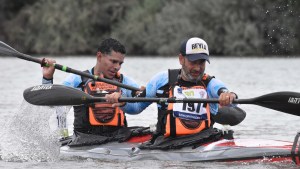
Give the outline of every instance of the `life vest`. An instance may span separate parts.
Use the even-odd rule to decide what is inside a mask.
[[[178,136],[194,134],[198,133],[203,130],[207,129],[212,125],[210,114],[209,104],[199,103],[169,103],[165,108],[168,110],[162,110],[158,113],[162,113],[162,115],[159,115],[159,119],[160,123],[164,123],[163,127],[159,124],[162,128],[161,132],[163,132],[165,137],[170,137],[168,136],[174,137]],[[168,94],[168,97],[177,97],[175,98],[191,97],[194,93],[194,98],[207,98],[206,86],[213,77],[206,74],[204,75],[200,84],[196,85],[195,84],[191,85],[185,86],[185,84],[179,84],[178,81],[179,70],[177,69],[175,70],[169,70],[169,76],[168,91],[165,91],[165,94]],[[164,116],[163,118],[160,116]]]
[[[124,126],[125,124],[125,115],[124,113],[119,107],[113,108],[111,103],[103,102],[98,102],[100,103],[89,104],[88,107],[88,115],[89,121],[92,126]],[[104,97],[106,94],[110,94],[114,92],[120,92],[120,88],[116,86],[103,82],[95,81],[91,79],[88,79],[82,87],[83,91],[88,94],[97,97]],[[121,74],[118,72],[115,79],[114,80],[121,82]]]

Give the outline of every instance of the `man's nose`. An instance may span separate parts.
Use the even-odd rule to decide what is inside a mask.
[[[197,62],[194,64],[193,65],[193,69],[196,70],[200,70],[201,68],[201,64]]]
[[[114,65],[114,69],[116,70],[120,70],[121,66],[121,64],[117,63],[115,64]]]

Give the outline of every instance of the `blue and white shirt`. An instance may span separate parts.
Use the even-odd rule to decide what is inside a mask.
[[[164,91],[159,89],[164,86],[168,83],[169,79],[168,75],[168,71],[167,71],[156,74],[153,78],[152,78],[146,86],[146,95],[145,97],[151,98],[156,97],[157,92],[158,93],[164,93],[162,92]],[[214,98],[218,99],[219,98],[218,91],[222,88],[228,89],[227,88],[223,82],[215,78],[212,78],[210,82],[208,83],[207,88],[208,97],[210,98]],[[122,108],[123,111],[129,114],[137,114],[141,112],[145,109],[151,104],[153,104],[150,102],[139,102],[135,103],[128,103],[123,107]],[[218,104],[214,103],[210,103],[210,112],[215,115],[217,114],[218,110]],[[160,108],[160,104],[157,104],[158,108]]]

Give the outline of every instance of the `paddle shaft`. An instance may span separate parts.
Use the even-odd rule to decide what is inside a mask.
[[[132,103],[137,102],[147,102],[166,103],[219,103],[219,100],[217,99],[206,99],[188,98],[147,98],[142,98],[144,97],[138,98],[123,97],[118,99],[119,102],[128,102]],[[89,103],[93,103],[106,101],[105,97],[91,97],[89,98],[83,97],[83,101],[84,100]],[[235,104],[253,104],[253,99],[237,99],[232,101]]]
[[[281,92],[276,93],[273,93],[269,94],[271,97],[267,95],[262,96],[254,98],[244,99],[237,99],[233,100],[232,104],[252,104],[264,107],[294,115],[299,116],[300,116],[300,111],[299,113],[300,105],[298,104],[290,103],[288,98],[283,95],[289,95],[289,93],[292,97],[297,96],[299,96],[299,93],[291,92]],[[124,98],[119,98],[118,102],[147,102],[166,103],[219,103],[219,99],[208,99],[186,98],[126,98],[122,97]],[[102,102],[107,100],[103,97],[89,97],[86,101],[89,103],[93,103],[102,101]],[[277,98],[271,98],[273,97],[272,96],[277,97]],[[279,96],[281,98],[279,99],[278,99]]]
[[[32,104],[37,105],[79,105],[106,101],[105,97],[96,97],[90,95],[80,90],[73,88],[61,85],[54,85],[42,85],[31,87],[25,90],[23,94],[25,100]],[[285,91],[287,92],[279,92],[271,93],[257,97],[253,98],[245,99],[235,99],[232,103],[241,104],[253,104],[264,107],[294,115],[300,116],[300,93]],[[196,98],[145,98],[141,97],[133,98],[127,97],[119,98],[119,102],[146,102],[169,103],[219,103],[219,100],[210,98],[206,99]],[[104,91],[99,91],[99,94]],[[103,96],[107,93],[102,93]]]
[[[43,60],[24,54],[16,50],[3,42],[0,41],[1,46],[1,50],[0,52],[4,52],[5,54],[14,56],[25,60],[30,61],[41,64],[41,66],[48,66],[46,67],[52,66],[56,69],[67,72],[75,74],[86,77],[92,79],[96,81],[104,82],[110,84],[123,88],[128,89],[134,91],[138,91],[141,89],[134,87],[130,86],[122,83],[104,78],[100,78],[99,76],[94,75],[70,68],[69,67],[58,64],[50,64],[52,65],[46,64],[43,61]]]

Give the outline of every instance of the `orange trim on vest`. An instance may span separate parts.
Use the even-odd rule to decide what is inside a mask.
[[[201,131],[209,127],[210,127],[211,123],[210,116],[210,111],[209,104],[207,104],[206,108],[207,116],[207,120],[202,120],[199,122],[195,121],[191,121],[182,119],[175,117],[176,131],[176,135],[179,136],[193,134],[199,133]],[[171,114],[173,117],[173,103],[169,103],[168,106],[168,110],[171,113],[167,114],[166,126],[165,127],[166,131],[164,135],[165,137],[169,137],[171,132],[170,119]],[[201,86],[193,86],[195,87],[190,87],[191,90],[191,88],[196,89],[205,89],[205,87]],[[169,93],[170,91],[169,97],[173,97],[173,89],[170,89]],[[189,128],[188,125],[189,122],[192,126],[193,124],[193,128]],[[184,90],[185,89],[189,89],[186,87],[180,87]]]
[[[125,116],[124,112],[118,107],[116,108],[112,108],[112,104],[105,102],[100,102],[89,106],[88,110],[89,116],[89,121],[91,125],[95,125],[97,126],[101,125],[114,126],[124,126]],[[102,82],[95,82],[89,81],[84,88],[84,91],[89,94],[93,96],[95,96],[95,95],[104,97],[106,95],[104,94],[109,94],[115,92],[120,91],[118,87],[113,85]]]
[[[204,81],[208,78],[208,74],[204,74],[202,78],[203,82]]]
[[[125,119],[123,111],[118,108],[112,108],[114,110],[110,110],[114,113],[113,114],[112,118],[110,118],[105,119],[105,118],[105,114],[102,112],[95,111],[95,109],[99,109],[99,107],[101,111],[102,107],[104,109],[109,110],[109,108],[111,108],[111,104],[106,104],[102,105],[100,104],[96,104],[94,110],[92,107],[89,107],[89,120],[91,125],[100,125],[117,126],[124,126],[124,121]],[[97,119],[97,115],[99,117],[103,117],[101,121],[101,119]],[[109,114],[112,112],[108,112]],[[104,119],[106,120],[105,122]],[[108,107],[109,105],[110,107]]]

